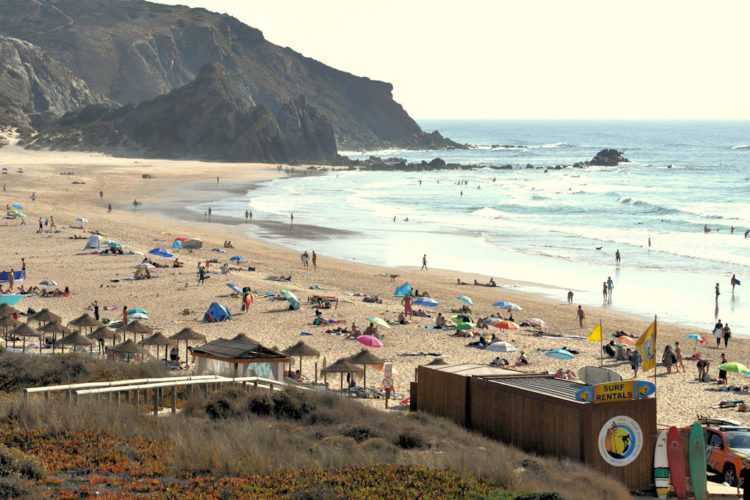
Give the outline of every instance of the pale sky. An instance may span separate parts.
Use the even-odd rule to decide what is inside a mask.
[[[229,14],[262,31],[269,42],[288,47],[337,69],[394,84],[394,98],[415,118],[555,119],[750,119],[750,62],[747,24],[750,19],[750,1],[680,1],[486,0],[425,1],[421,0],[158,0],[158,3],[187,5]]]

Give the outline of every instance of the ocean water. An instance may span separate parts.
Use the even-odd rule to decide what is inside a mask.
[[[601,283],[611,276],[615,284],[611,308],[696,326],[697,331],[707,332],[717,317],[729,323],[736,335],[750,335],[750,281],[731,292],[730,275],[750,280],[750,239],[743,237],[750,225],[750,122],[590,121],[430,121],[419,122],[426,131],[437,130],[456,141],[472,145],[473,149],[449,151],[350,151],[341,153],[354,158],[401,157],[413,162],[441,157],[448,162],[476,165],[477,169],[422,172],[368,172],[352,171],[292,177],[266,182],[245,195],[210,203],[214,214],[240,218],[247,207],[256,218],[288,222],[292,211],[296,222],[321,227],[316,238],[297,237],[293,230],[280,235],[254,228],[252,234],[272,239],[285,246],[355,261],[390,266],[419,266],[424,253],[430,266],[485,275],[550,285],[546,287],[527,286],[528,290],[562,300],[569,289],[574,291],[577,304],[602,305]],[[615,167],[566,168],[557,170],[553,167],[588,160],[606,146],[623,151],[632,162]],[[208,202],[189,207],[200,214],[206,210]],[[719,282],[722,294],[714,301],[714,284]],[[622,264],[616,267],[614,254],[619,248]],[[509,171],[492,168],[511,164]],[[334,228],[352,231],[343,236]]]

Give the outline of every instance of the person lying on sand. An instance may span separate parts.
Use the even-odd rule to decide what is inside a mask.
[[[467,283],[463,282],[459,277],[457,280],[457,285],[467,285]]]

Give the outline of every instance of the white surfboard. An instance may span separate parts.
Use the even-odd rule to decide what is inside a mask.
[[[612,382],[621,381],[622,379],[621,375],[614,371],[605,368],[590,366],[582,367],[578,372],[578,377],[585,383],[589,385],[595,385],[607,382]]]
[[[656,490],[659,499],[666,499],[669,489],[669,484],[670,477],[667,450],[667,431],[661,431],[657,440],[654,455],[654,473]]]

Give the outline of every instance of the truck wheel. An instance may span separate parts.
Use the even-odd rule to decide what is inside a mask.
[[[723,476],[724,481],[731,486],[737,486],[738,482],[736,471],[734,466],[730,464],[725,466]]]

